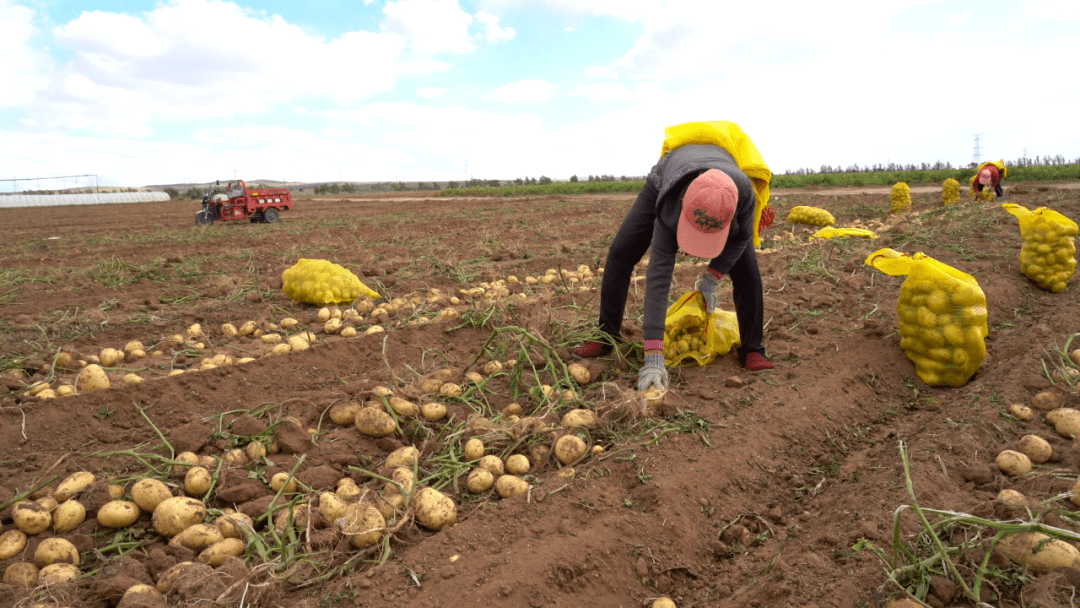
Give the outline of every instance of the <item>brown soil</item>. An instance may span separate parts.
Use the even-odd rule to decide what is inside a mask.
[[[460,607],[480,605],[638,607],[666,594],[681,608],[713,606],[879,606],[898,594],[874,552],[854,549],[861,538],[890,553],[895,510],[909,504],[898,447],[903,442],[911,456],[912,480],[919,505],[1001,519],[1018,517],[993,502],[1001,488],[1015,488],[1041,501],[1067,491],[1080,469],[1080,450],[1041,419],[1021,423],[1004,409],[1049,390],[1080,407],[1077,389],[1049,379],[1077,325],[1077,286],[1057,295],[1041,290],[1019,273],[1017,221],[992,202],[942,208],[938,192],[916,192],[913,212],[891,217],[887,193],[778,192],[777,219],[759,255],[766,289],[766,345],[777,369],[747,374],[731,354],[707,365],[672,369],[672,391],[660,418],[636,418],[621,393],[634,383],[641,349],[629,346],[602,361],[602,380],[574,390],[576,405],[599,411],[602,423],[587,436],[605,451],[575,464],[573,477],[552,458],[534,459],[530,492],[509,499],[465,493],[460,478],[441,487],[457,502],[457,524],[433,533],[405,517],[387,547],[357,551],[334,529],[311,525],[269,564],[250,541],[245,561],[185,571],[168,595],[168,605]],[[561,381],[548,372],[532,377],[527,355],[538,369],[590,334],[597,310],[597,282],[510,285],[508,298],[491,300],[458,292],[487,281],[602,265],[610,239],[634,199],[631,195],[467,199],[394,196],[303,199],[276,224],[193,225],[194,201],[0,211],[6,237],[0,248],[0,365],[0,502],[83,469],[125,484],[156,469],[179,496],[184,485],[154,456],[187,450],[216,457],[257,437],[276,440],[281,451],[244,468],[224,466],[207,505],[264,514],[273,495],[265,482],[275,472],[294,470],[309,489],[322,492],[345,475],[374,490],[384,485],[368,476],[393,449],[409,442],[440,458],[478,427],[460,427],[476,405],[498,425],[502,408],[514,401],[551,422],[572,405],[545,398],[536,385]],[[961,388],[926,387],[900,348],[895,308],[902,281],[862,264],[869,253],[881,247],[922,251],[976,277],[987,296],[990,330],[982,369]],[[135,582],[155,583],[167,568],[195,554],[156,535],[146,514],[132,527],[116,531],[99,526],[93,515],[105,492],[96,485],[81,494],[89,520],[65,535],[81,551],[83,579],[36,590],[0,584],[0,605],[161,606],[160,600],[121,596]],[[378,384],[403,392],[412,380],[447,367],[468,387],[462,375],[489,360],[517,358],[523,374],[494,374],[466,400],[445,397],[452,422],[409,422],[393,437],[377,441],[331,422],[326,412],[333,403],[370,400]],[[346,338],[321,333],[316,307],[293,303],[281,290],[281,272],[303,256],[340,262],[389,298],[422,297],[418,311],[402,308],[377,319],[387,332]],[[42,401],[26,393],[32,382],[72,383],[76,372],[48,367],[61,348],[85,357],[133,340],[163,353],[111,368],[112,389]],[[994,555],[987,599],[997,606],[1055,606],[1078,578],[1067,573],[1031,574]],[[222,323],[275,322],[293,316],[319,336],[310,350],[264,358],[269,343],[221,334]],[[881,239],[807,242],[808,229],[783,222],[791,205],[824,206],[843,224],[874,227]],[[1050,441],[1055,456],[1023,479],[1006,478],[994,466],[994,457],[1029,432]],[[1031,188],[1006,198],[1030,208],[1047,206],[1078,219],[1080,200],[1072,190]],[[935,565],[920,593],[932,607],[974,605]],[[426,302],[433,289],[461,297],[457,316],[419,325],[418,314],[433,317],[442,305]],[[639,341],[643,277],[631,291],[626,327],[629,343]],[[526,433],[527,443],[497,429],[488,445],[522,453],[548,435]],[[202,352],[167,341],[195,322],[205,333]],[[253,362],[191,373],[212,354],[257,357]],[[676,269],[674,295],[691,288],[701,269],[688,259]],[[1044,522],[1076,530],[1067,500],[1056,499]],[[956,558],[969,585],[986,547],[985,542]],[[916,547],[920,528],[909,510],[902,517],[903,542]],[[29,561],[48,531],[30,538],[27,548],[0,565]],[[942,533],[953,546],[982,529],[954,527]],[[281,419],[288,414],[318,432],[311,436]],[[420,467],[421,478],[438,472],[440,464],[429,458]],[[125,372],[141,376],[141,384],[121,384]],[[12,528],[10,508],[2,510],[4,529]]]

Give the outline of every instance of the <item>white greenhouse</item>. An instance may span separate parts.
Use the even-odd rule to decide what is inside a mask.
[[[167,193],[159,191],[141,191],[139,192],[106,192],[98,193],[42,195],[34,194],[18,194],[0,195],[0,208],[6,208],[40,206],[85,205],[120,203],[134,203],[167,201],[171,199]]]

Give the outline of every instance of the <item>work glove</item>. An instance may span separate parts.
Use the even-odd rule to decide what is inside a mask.
[[[711,272],[707,271],[701,275],[696,287],[697,291],[701,292],[704,298],[706,306],[706,313],[710,315],[717,306],[717,298],[716,289],[723,275],[719,278],[714,276]]]
[[[646,353],[644,360],[645,363],[639,372],[638,387],[638,391],[646,391],[651,387],[655,387],[661,390],[667,390],[668,384],[668,374],[665,363],[664,356],[662,353]]]

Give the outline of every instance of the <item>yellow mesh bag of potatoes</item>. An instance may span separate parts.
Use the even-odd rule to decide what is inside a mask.
[[[872,239],[878,238],[877,234],[871,230],[859,228],[840,228],[826,227],[819,230],[809,237],[811,241],[818,238],[825,239],[857,237]]]
[[[891,189],[890,197],[891,201],[891,209],[893,213],[900,213],[905,212],[911,209],[911,197],[910,188],[905,182],[897,182]]]
[[[1043,289],[1056,293],[1064,291],[1068,280],[1073,276],[1077,264],[1075,256],[1075,238],[1078,232],[1077,223],[1056,211],[1043,207],[1030,210],[1020,205],[1012,203],[1003,203],[1003,208],[1018,218],[1021,232],[1024,242],[1020,255],[1021,272]]]
[[[799,205],[792,208],[788,213],[787,221],[791,223],[798,223],[824,227],[835,225],[835,218],[829,211],[816,207]]]
[[[299,302],[317,305],[327,305],[348,304],[358,299],[361,295],[373,299],[379,298],[379,294],[362,283],[356,275],[344,267],[326,260],[308,259],[302,259],[282,273],[283,291],[291,298]]]
[[[717,357],[725,354],[740,343],[736,313],[717,308],[710,314],[706,314],[704,296],[698,291],[691,291],[682,295],[667,311],[665,322],[664,356],[666,365],[675,366],[689,359],[696,361],[700,365],[706,365]]]
[[[901,348],[913,363],[921,380],[931,386],[963,386],[978,370],[986,354],[985,339],[988,333],[986,298],[975,278],[919,252],[909,256],[887,248],[873,253],[866,259],[865,263],[887,274],[895,276],[906,275],[898,300],[897,309]]]
[[[942,201],[943,205],[955,204],[960,202],[960,195],[959,191],[960,185],[958,180],[951,178],[947,178],[942,185]]]

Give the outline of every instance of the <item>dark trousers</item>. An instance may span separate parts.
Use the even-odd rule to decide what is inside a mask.
[[[608,254],[601,286],[600,303],[600,329],[616,342],[622,341],[620,335],[633,268],[643,258],[651,243],[655,214],[655,206],[640,196],[621,225],[612,242]],[[752,351],[765,355],[763,344],[763,285],[752,240],[727,274],[732,282],[733,300],[739,328],[741,345],[737,350],[741,363]]]

